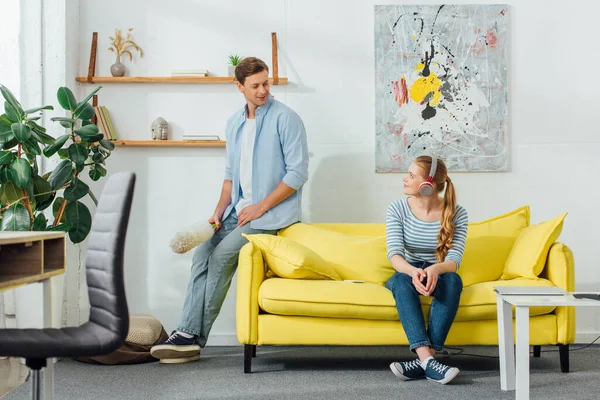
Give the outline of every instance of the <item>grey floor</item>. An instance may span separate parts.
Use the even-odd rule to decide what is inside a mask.
[[[391,361],[408,360],[412,357],[406,348],[388,347],[270,347],[258,348],[257,357],[253,362],[253,374],[244,374],[242,368],[243,347],[212,347],[203,349],[201,361],[178,365],[164,365],[153,363],[128,366],[109,366],[91,365],[65,359],[56,364],[55,399],[295,399],[439,399],[514,399],[514,392],[500,391],[497,347],[465,347],[462,355],[452,355],[448,358],[438,357],[442,361],[460,368],[461,372],[451,384],[445,386],[424,380],[406,382],[398,380],[387,367]],[[570,352],[571,372],[566,374],[560,372],[559,357],[555,347],[543,347],[542,358],[531,358],[531,399],[598,399],[600,386],[600,347],[595,345],[582,350]],[[30,382],[26,382],[3,398],[8,400],[29,398]],[[465,354],[473,354],[485,357],[473,357]]]

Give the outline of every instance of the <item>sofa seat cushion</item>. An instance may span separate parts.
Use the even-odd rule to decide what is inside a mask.
[[[399,320],[393,297],[390,291],[383,286],[369,283],[353,283],[341,281],[319,280],[303,280],[276,278],[270,278],[260,285],[258,300],[262,311],[272,314],[283,315],[384,320]],[[493,286],[553,286],[550,281],[542,279],[533,280],[525,279],[513,279],[515,280],[486,282],[472,285],[463,289],[458,312],[455,321],[466,321],[496,319],[496,297]],[[555,306],[530,307],[530,316],[544,315],[552,312]],[[427,317],[432,298],[420,296],[424,313]]]

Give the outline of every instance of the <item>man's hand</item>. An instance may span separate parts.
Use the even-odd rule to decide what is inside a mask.
[[[422,284],[423,280],[427,277],[426,273],[423,269],[415,267],[412,271],[411,275],[412,277],[412,282],[416,289],[419,293],[425,296],[428,296],[427,291],[425,285]]]
[[[253,220],[260,218],[266,211],[262,206],[257,204],[253,204],[242,209],[238,216],[238,221],[237,226],[240,227]]]
[[[428,296],[432,294],[436,287],[438,279],[439,274],[439,270],[434,265],[425,269],[424,272],[426,273],[427,281],[425,286],[426,296]]]
[[[216,212],[208,219],[208,223],[212,225],[215,232],[216,232],[220,229],[221,225],[221,220],[220,222],[221,216],[220,214]]]

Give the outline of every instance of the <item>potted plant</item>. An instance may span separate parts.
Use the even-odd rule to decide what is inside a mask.
[[[242,60],[244,58],[238,55],[234,55],[230,54],[229,57],[228,76],[233,77],[235,76],[235,69]]]
[[[53,105],[24,109],[12,93],[4,86],[0,84],[0,91],[5,100],[4,107],[5,113],[0,116],[0,230],[5,231],[46,231],[59,230],[68,232],[72,243],[81,243],[87,236],[91,227],[92,217],[90,211],[80,200],[89,195],[96,205],[97,200],[87,184],[81,178],[86,168],[91,179],[95,181],[106,175],[105,162],[115,147],[91,121],[95,114],[94,109],[88,102],[101,87],[97,88],[82,101],[78,102],[70,89],[63,87],[58,89],[57,96],[59,105],[70,113],[70,117],[55,117],[50,119],[66,128],[65,134],[55,138],[45,133],[46,129],[35,122],[42,117],[37,113],[43,110],[54,110]],[[49,159],[57,155],[61,160],[52,171],[42,174],[38,167],[38,157]],[[46,210],[53,215],[49,220],[45,214]]]
[[[109,37],[111,40],[111,45],[108,49],[116,54],[116,62],[111,67],[111,74],[115,77],[121,77],[125,75],[125,66],[121,62],[121,56],[127,53],[130,57],[130,61],[133,61],[133,57],[130,49],[134,49],[139,51],[141,57],[143,57],[143,51],[131,38],[131,32],[134,28],[130,28],[125,39],[122,37],[121,30],[115,29],[115,37]]]

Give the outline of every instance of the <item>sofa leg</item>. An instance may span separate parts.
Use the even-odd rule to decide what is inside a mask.
[[[256,351],[257,347],[256,345],[252,345],[252,358],[256,358]]]
[[[569,372],[569,344],[559,344],[559,350],[560,358],[561,370],[564,374]]]
[[[255,346],[246,344],[245,346],[244,344],[244,373],[251,373],[252,357],[253,347]]]
[[[539,345],[534,345],[533,348],[533,357],[537,358],[541,357],[541,346]]]

